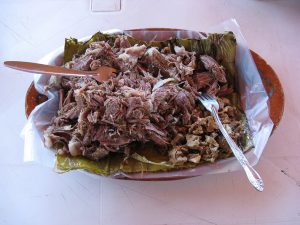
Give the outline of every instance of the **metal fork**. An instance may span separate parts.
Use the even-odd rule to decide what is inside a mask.
[[[214,118],[221,132],[228,143],[234,155],[237,159],[243,168],[248,178],[248,179],[254,188],[259,191],[263,191],[264,187],[264,184],[262,179],[255,169],[252,167],[245,156],[242,151],[233,140],[229,135],[228,133],[222,124],[220,119],[218,115],[219,105],[215,98],[207,94],[203,94],[198,98],[207,110],[210,111]]]

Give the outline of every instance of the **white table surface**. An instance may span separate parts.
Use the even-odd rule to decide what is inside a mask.
[[[300,110],[299,97],[300,49],[299,45],[300,27],[300,1],[250,0],[211,1],[181,0],[171,2],[166,0],[156,1],[122,0],[120,11],[91,13],[89,0],[22,0],[6,1],[1,0],[0,5],[0,85],[0,138],[0,225],[12,225],[22,224],[27,225],[81,224],[120,225],[204,225],[209,224],[228,225],[235,224],[300,225]],[[237,19],[250,47],[266,59],[278,74],[284,88],[286,100],[284,116],[279,127],[270,139],[257,168],[266,182],[264,193],[257,193],[249,184],[242,171],[230,173],[198,177],[184,180],[160,182],[141,182],[123,181],[104,178],[93,178],[79,172],[72,172],[61,175],[57,174],[50,168],[40,165],[23,163],[23,141],[20,137],[20,133],[26,121],[24,114],[24,98],[27,89],[32,80],[31,75],[3,68],[2,61],[9,60],[35,61],[64,42],[64,38],[69,36],[80,37],[92,34],[99,30],[115,28],[171,27],[206,31],[209,27],[232,17]]]

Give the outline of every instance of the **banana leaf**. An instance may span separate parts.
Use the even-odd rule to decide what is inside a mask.
[[[137,153],[133,153],[130,158],[126,158],[121,154],[114,154],[99,161],[92,161],[86,158],[79,156],[74,157],[67,155],[56,155],[55,171],[59,173],[63,173],[72,170],[82,169],[92,173],[107,176],[114,174],[118,172],[132,173],[143,172],[153,172],[173,170],[175,169],[190,168],[194,167],[198,165],[190,162],[183,165],[173,165],[165,161],[160,162],[156,162],[152,161],[141,155]],[[152,157],[157,159],[161,158],[161,155],[157,153]]]
[[[129,173],[136,172],[148,172],[165,171],[169,169],[174,168],[175,166],[167,162],[168,158],[165,156],[154,151],[153,150],[154,146],[149,143],[141,146],[129,157],[125,157],[122,153],[113,153],[108,157],[104,158],[99,161],[92,161],[86,158],[79,156],[74,157],[67,155],[56,155],[56,168],[55,168],[57,172],[65,172],[76,169],[84,169],[92,173],[108,176],[117,172],[125,172]],[[59,147],[57,145],[57,150]]]
[[[128,36],[128,40],[131,45],[138,44],[145,44],[146,46],[150,46],[157,47],[161,49],[169,45],[174,52],[174,45],[180,46],[184,46],[186,50],[191,51],[195,51],[197,55],[201,55],[205,54],[209,55],[215,59],[225,68],[226,72],[228,78],[230,83],[234,84],[235,70],[236,41],[234,34],[231,32],[226,32],[224,33],[216,33],[208,34],[207,38],[203,39],[184,39],[172,38],[168,40],[162,41],[156,41],[146,42],[136,39],[132,37]],[[100,32],[97,32],[88,40],[84,42],[80,42],[74,38],[65,38],[64,59],[64,64],[72,59],[74,55],[85,53],[83,52],[88,48],[89,44],[95,41],[108,41],[111,46],[114,42],[116,36],[111,34],[104,34]]]
[[[115,36],[113,35],[108,34],[104,34],[100,32],[97,32],[88,40],[84,42],[81,42],[79,41],[75,38],[66,38],[65,41],[64,51],[64,55],[63,59],[64,63],[71,61],[74,55],[81,54],[83,54],[92,42],[99,41],[108,41],[111,46],[113,44],[115,40]]]
[[[153,145],[142,146],[142,147],[129,157],[126,156],[120,153],[113,153],[97,162],[80,156],[78,157],[73,157],[69,155],[56,155],[56,170],[59,172],[65,172],[76,169],[83,169],[92,173],[107,176],[120,172],[130,173],[143,172],[151,172],[164,171],[194,167],[200,165],[189,162],[182,165],[173,165],[168,163],[168,157],[156,151]],[[150,42],[145,42],[128,36],[128,39],[131,45],[138,44],[144,44],[147,46],[154,46],[160,49],[170,45],[172,51],[174,51],[174,46],[184,46],[187,51],[195,51],[197,56],[198,55],[206,54],[211,56],[219,62],[225,69],[229,83],[234,84],[236,75],[235,68],[236,41],[233,32],[226,32],[222,34],[216,33],[212,34],[208,34],[207,38],[203,39],[180,39],[174,38],[159,42],[152,41]],[[69,38],[65,39],[64,59],[64,64],[72,59],[74,55],[83,54],[90,44],[95,41],[108,41],[112,46],[115,40],[115,36],[98,32],[85,42],[81,42],[74,38]],[[239,144],[246,150],[250,149],[253,145],[249,129],[247,124],[246,117],[244,117],[244,135]],[[220,153],[220,159],[229,157],[230,153],[225,149],[226,154]]]

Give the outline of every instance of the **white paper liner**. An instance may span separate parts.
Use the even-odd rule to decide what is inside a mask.
[[[241,95],[241,99],[244,105],[246,114],[252,134],[255,147],[250,151],[246,155],[251,165],[255,165],[258,161],[262,153],[272,131],[273,123],[269,115],[268,100],[268,96],[263,85],[261,78],[242,34],[239,26],[235,19],[230,19],[210,29],[208,32],[212,32],[222,33],[226,31],[232,31],[235,35],[237,41],[236,64]],[[49,76],[43,75],[35,75],[34,80],[35,87],[39,92],[48,96],[48,100],[35,108],[30,115],[22,133],[24,140],[24,162],[34,161],[53,168],[55,159],[55,154],[52,150],[45,148],[42,139],[44,130],[49,124],[52,118],[56,114],[58,107],[58,93],[44,92],[44,86],[48,83]],[[172,177],[176,178],[209,174],[222,173],[241,169],[241,167],[235,158],[231,157],[211,164],[204,164],[196,168],[160,173],[148,173],[130,174],[118,173],[111,176],[117,177],[124,176],[136,179],[151,179],[167,177]],[[55,65],[62,65],[63,46],[40,59],[39,63]],[[158,39],[165,31],[125,31],[127,34],[148,40],[153,38]],[[171,35],[181,38],[197,38],[202,37],[200,33],[192,31],[175,31]],[[114,29],[103,33],[120,33],[120,30]],[[80,39],[86,41],[89,37]]]

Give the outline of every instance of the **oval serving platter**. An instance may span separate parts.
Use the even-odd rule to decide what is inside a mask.
[[[277,75],[270,65],[261,57],[258,54],[251,50],[251,53],[258,70],[262,79],[264,86],[269,97],[270,116],[274,124],[273,132],[278,126],[282,117],[284,109],[284,93],[279,79]],[[142,174],[138,173],[134,174],[130,174],[130,178],[123,174],[119,174],[111,177],[119,179],[144,180],[170,180],[181,179],[196,176],[189,172],[190,168],[185,170],[178,170],[166,172],[144,173]],[[26,94],[25,105],[25,109],[26,117],[28,117],[34,108],[47,100],[47,96],[38,93],[34,86],[33,81],[28,89]],[[160,34],[166,33],[166,31],[174,32],[181,31],[176,29],[160,28],[148,28],[146,29],[139,29],[129,30],[129,32],[134,31],[164,31]],[[198,169],[204,165],[200,165],[197,167],[193,168],[194,171]]]

